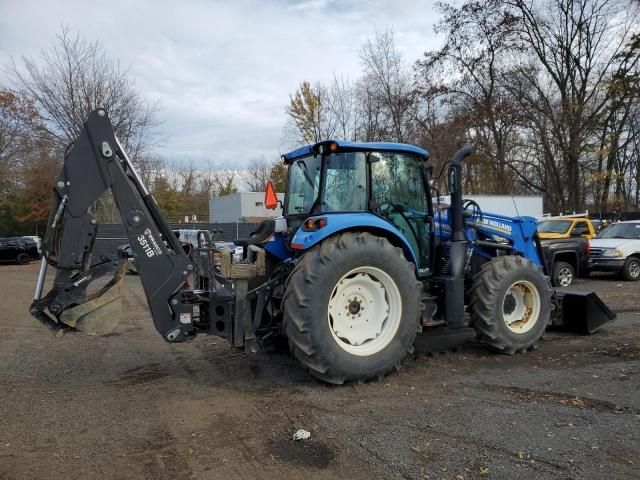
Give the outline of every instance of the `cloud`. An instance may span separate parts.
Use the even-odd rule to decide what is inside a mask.
[[[217,162],[241,165],[261,154],[272,158],[278,155],[288,97],[303,80],[328,81],[336,73],[352,79],[360,75],[359,48],[377,30],[393,28],[398,46],[407,61],[413,62],[427,49],[436,47],[437,40],[432,27],[436,18],[432,0],[403,1],[399,0],[291,0],[183,1],[130,1],[89,2],[78,0],[0,2],[0,64],[24,55],[34,57],[49,45],[63,24],[91,39],[99,38],[110,55],[131,66],[130,72],[142,94],[151,101],[160,100],[162,106],[160,132],[164,140],[159,150],[169,157],[210,158]],[[7,84],[7,76],[0,69],[0,84]]]

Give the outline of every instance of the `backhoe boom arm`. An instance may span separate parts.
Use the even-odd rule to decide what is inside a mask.
[[[53,290],[41,298],[45,267],[42,268],[31,313],[41,319],[47,314],[52,321],[76,327],[75,320],[69,321],[65,316],[65,311],[87,302],[86,288],[94,279],[108,271],[120,270],[119,262],[107,261],[92,264],[91,254],[97,230],[96,222],[90,211],[91,206],[107,189],[111,189],[133,252],[156,329],[169,341],[187,340],[195,334],[192,317],[193,306],[183,300],[181,291],[185,289],[194,268],[152,197],[140,180],[124,150],[118,141],[106,111],[99,108],[90,114],[78,138],[66,156],[54,190],[54,203],[44,243],[43,260],[57,269]]]

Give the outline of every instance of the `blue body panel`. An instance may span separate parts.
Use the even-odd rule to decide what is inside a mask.
[[[326,219],[327,223],[325,227],[315,231],[306,231],[301,228],[299,228],[291,240],[291,244],[295,244],[300,246],[296,251],[305,251],[324,240],[328,237],[345,230],[359,230],[366,229],[382,231],[397,238],[403,249],[407,259],[417,265],[416,257],[409,244],[402,233],[393,225],[384,219],[371,213],[365,212],[357,212],[353,213],[331,213],[308,218],[317,218],[321,217]]]
[[[282,155],[285,161],[289,162],[297,158],[309,155],[318,145],[323,144],[336,143],[339,148],[368,151],[398,152],[428,157],[428,153],[426,150],[416,146],[406,144],[387,142],[353,142],[338,140],[328,140],[316,144],[304,146]]]
[[[467,240],[485,239],[492,240],[496,237],[504,238],[512,245],[514,252],[528,259],[540,267],[545,267],[542,257],[535,240],[537,229],[537,220],[533,217],[526,216],[518,217],[513,217],[487,212],[482,212],[482,221],[474,224],[472,218],[465,219],[467,226],[465,233]],[[443,239],[449,239],[451,228],[447,213],[435,214],[436,228],[436,235]],[[493,254],[478,246],[474,248],[474,252],[487,258],[493,258]]]
[[[265,251],[270,254],[282,261],[289,259],[293,257],[293,253],[287,248],[285,239],[281,233],[276,233],[264,244],[262,245]]]

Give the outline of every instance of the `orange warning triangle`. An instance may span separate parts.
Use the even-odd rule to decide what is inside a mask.
[[[265,200],[265,207],[268,209],[276,209],[278,205],[278,200],[274,185],[270,179],[266,185]]]

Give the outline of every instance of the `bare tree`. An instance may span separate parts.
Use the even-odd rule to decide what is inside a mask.
[[[63,148],[76,139],[90,111],[100,107],[106,108],[120,140],[134,160],[153,140],[153,128],[156,124],[155,116],[159,108],[157,103],[149,104],[141,98],[128,74],[128,69],[121,68],[118,62],[108,57],[100,40],[90,42],[79,34],[71,34],[67,27],[62,29],[51,49],[41,52],[39,59],[23,57],[21,66],[12,60],[8,67],[10,74],[17,85],[28,93],[43,119],[48,130]]]
[[[263,155],[258,158],[250,162],[248,167],[242,174],[243,182],[248,191],[257,192],[263,192],[268,181],[272,181],[277,191],[281,192],[285,190],[287,177],[287,169],[285,164],[279,158],[274,161],[268,161]]]
[[[381,141],[389,138],[387,126],[386,116],[384,112],[384,102],[380,95],[374,78],[369,75],[365,75],[356,82],[356,89],[357,109],[359,121],[356,134],[358,139],[364,141]]]
[[[439,50],[425,53],[424,58],[418,62],[416,70],[422,98],[441,94],[444,100],[443,105],[451,108],[458,120],[466,123],[479,153],[494,167],[483,183],[486,190],[501,194],[511,191],[511,173],[507,168],[507,149],[519,115],[510,93],[500,84],[507,67],[503,57],[514,47],[511,40],[514,17],[496,0],[466,2],[458,8],[447,4],[438,4],[444,18],[436,25],[436,32],[444,33],[446,37],[445,43]],[[418,122],[424,123],[418,116]]]
[[[257,159],[251,160],[245,172],[243,171],[244,183],[248,191],[253,192],[259,192],[264,190],[266,183],[270,180],[270,176],[273,165],[272,162],[267,161],[265,157],[262,156]]]
[[[332,137],[335,130],[335,122],[333,117],[330,113],[327,88],[318,82],[314,87],[305,80],[291,97],[286,111],[292,124],[290,129],[291,143],[300,145],[318,142]]]
[[[357,106],[356,89],[354,85],[343,77],[334,76],[328,91],[328,99],[330,112],[334,119],[335,129],[335,134],[341,139],[354,141],[358,139],[359,112]]]
[[[559,175],[563,177],[562,210],[580,210],[584,203],[584,160],[600,117],[604,114],[610,101],[607,85],[618,64],[618,56],[637,27],[638,3],[625,0],[549,0],[534,3],[522,0],[507,1],[517,19],[518,40],[524,61],[518,70],[521,80],[513,91],[514,97],[522,100],[531,117],[543,118],[550,138],[545,142],[553,142],[558,148],[560,155]]]
[[[369,39],[362,47],[360,54],[365,73],[362,80],[367,86],[365,93],[374,97],[385,115],[389,125],[388,133],[391,137],[386,140],[404,141],[411,116],[409,112],[413,104],[413,92],[410,74],[404,62],[401,54],[395,44],[393,31],[390,30],[382,33],[376,33],[373,39]]]

